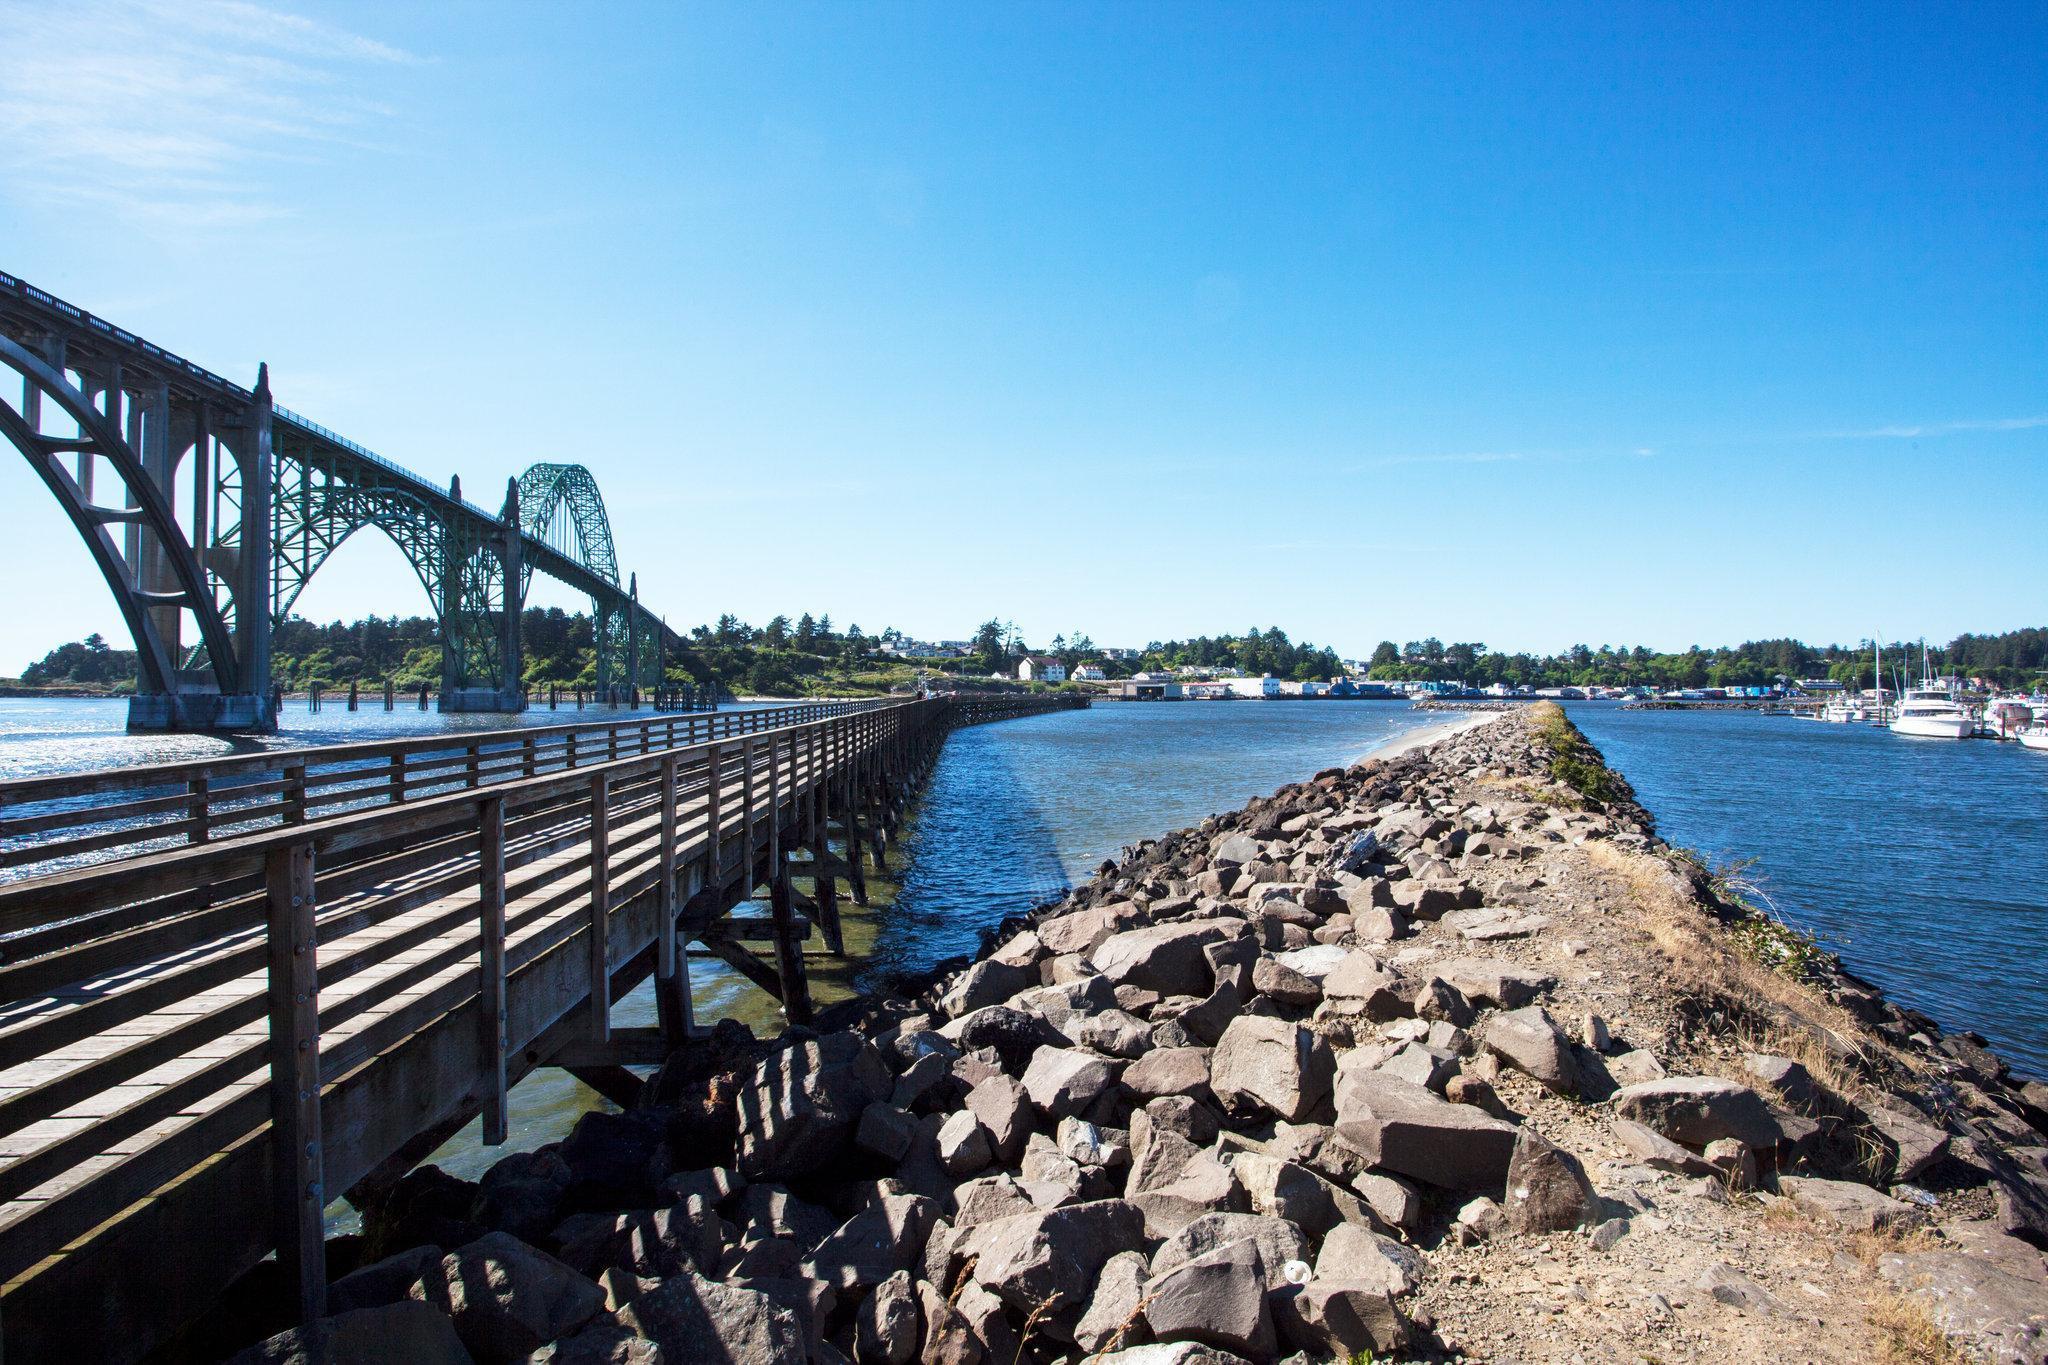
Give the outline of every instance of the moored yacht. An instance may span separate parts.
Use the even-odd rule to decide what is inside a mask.
[[[1931,657],[1923,640],[1923,677],[1920,687],[1904,691],[1889,727],[1895,733],[1912,736],[1961,739],[1974,736],[1978,724],[1976,716],[1960,702],[1953,691],[1936,686],[1931,667]]]
[[[1975,717],[1949,692],[1931,688],[1910,689],[1904,694],[1889,727],[1895,733],[1912,736],[1961,739],[1973,736],[1977,723]]]
[[[2017,737],[2022,745],[2030,749],[2048,751],[2048,724],[2038,721],[2018,733]]]

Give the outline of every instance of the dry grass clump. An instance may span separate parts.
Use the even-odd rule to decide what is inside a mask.
[[[1746,1051],[1766,1051],[1796,1059],[1833,1092],[1854,1096],[1868,1084],[1860,1073],[1865,1057],[1858,1026],[1848,1014],[1798,980],[1764,965],[1731,944],[1727,928],[1704,908],[1686,871],[1665,858],[1596,840],[1583,846],[1589,863],[1624,883],[1641,927],[1667,962],[1664,978],[1672,987],[1727,1023],[1727,1041]]]
[[[1895,1293],[1888,1292],[1878,1296],[1869,1306],[1867,1316],[1878,1337],[1879,1361],[1886,1365],[1961,1365],[1967,1359],[1954,1347],[1923,1304]]]

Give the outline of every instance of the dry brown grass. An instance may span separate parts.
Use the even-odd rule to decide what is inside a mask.
[[[1885,1292],[1870,1304],[1867,1316],[1878,1337],[1879,1361],[1886,1365],[1962,1365],[1966,1358],[1952,1345],[1923,1304],[1895,1293]]]
[[[1848,1251],[1867,1267],[1875,1269],[1881,1258],[1889,1254],[1923,1252],[1941,1249],[1944,1244],[1939,1236],[1925,1224],[1915,1224],[1907,1227],[1854,1232],[1849,1235],[1847,1245]]]
[[[1663,858],[1598,841],[1583,846],[1590,865],[1617,878],[1626,888],[1639,925],[1668,963],[1661,974],[1669,987],[1712,1008],[1730,1023],[1724,1042],[1734,1050],[1770,1052],[1797,1060],[1830,1090],[1853,1098],[1869,1085],[1857,1066],[1868,1048],[1859,1027],[1846,1012],[1806,986],[1752,960],[1734,947],[1722,925],[1699,904],[1686,877]],[[1787,1027],[1779,1021],[1790,1018],[1803,1027]]]

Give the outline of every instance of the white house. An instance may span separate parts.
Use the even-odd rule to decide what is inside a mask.
[[[1104,681],[1106,676],[1100,665],[1094,662],[1083,662],[1076,667],[1072,675],[1076,681]]]
[[[1022,681],[1040,681],[1050,683],[1060,683],[1067,679],[1067,671],[1063,663],[1056,657],[1039,655],[1026,655],[1018,661],[1017,676]]]
[[[1281,681],[1269,675],[1258,678],[1235,678],[1226,680],[1231,692],[1236,696],[1254,698],[1268,698],[1283,695]]]

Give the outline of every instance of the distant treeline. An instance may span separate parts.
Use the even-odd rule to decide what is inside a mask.
[[[1148,644],[1135,658],[1105,660],[1085,632],[1056,636],[1046,650],[1032,651],[1014,625],[992,618],[977,628],[965,654],[907,661],[884,650],[905,638],[892,628],[871,637],[854,624],[837,630],[829,615],[804,614],[754,627],[729,613],[671,643],[667,674],[672,681],[714,685],[743,694],[791,696],[820,691],[880,692],[908,685],[919,670],[967,677],[1014,673],[1016,658],[1030,651],[1057,655],[1069,666],[1099,661],[1108,677],[1191,666],[1302,680],[1338,676],[1344,667],[1333,649],[1291,639],[1277,627]],[[1577,645],[1554,655],[1491,652],[1483,643],[1427,641],[1381,642],[1370,658],[1372,678],[1460,681],[1473,685],[1705,687],[1766,684],[1777,678],[1826,678],[1866,687],[1872,680],[1872,646],[1812,646],[1788,638],[1666,654],[1645,648]],[[292,616],[273,635],[274,680],[287,689],[381,687],[387,678],[402,690],[439,684],[441,651],[438,625],[431,617],[375,617],[320,625]],[[592,617],[555,608],[530,608],[522,619],[528,686],[590,687],[597,681]],[[1965,634],[1930,652],[1935,670],[1985,678],[2006,686],[2025,686],[2048,674],[2048,629],[2032,628],[1996,635]],[[55,649],[24,671],[20,682],[33,686],[129,687],[135,678],[137,656],[94,635]],[[1917,647],[1886,645],[1886,670],[1920,667]]]
[[[1483,644],[1429,639],[1399,645],[1382,640],[1370,660],[1370,677],[1393,680],[1457,679],[1479,687],[1499,683],[1544,687],[1573,685],[1652,686],[1662,689],[1768,684],[1779,677],[1794,679],[1825,678],[1851,685],[1871,686],[1875,653],[1871,644],[1814,646],[1792,639],[1753,641],[1734,647],[1692,648],[1682,653],[1656,652],[1646,648],[1576,645],[1555,655],[1494,653]],[[1998,635],[1961,635],[1945,646],[1930,646],[1929,653],[1934,671],[1983,678],[2003,686],[2025,686],[2048,673],[2048,629],[2029,628]],[[1918,645],[1887,642],[1883,651],[1888,681],[1900,669],[1917,678],[1922,664]]]

